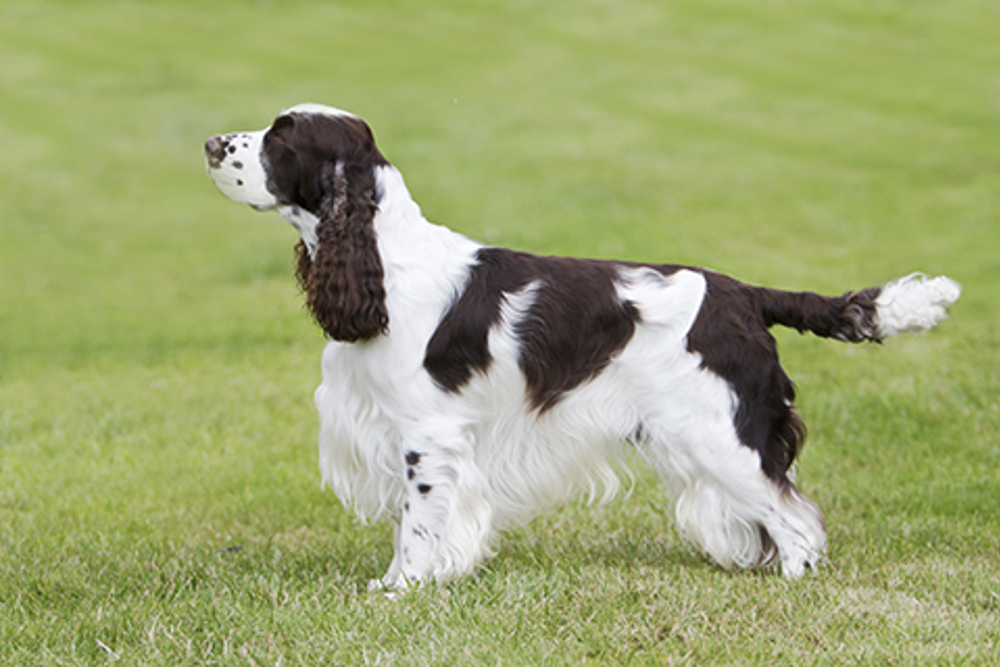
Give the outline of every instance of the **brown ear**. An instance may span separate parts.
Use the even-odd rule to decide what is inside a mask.
[[[375,178],[370,164],[338,161],[322,166],[320,177],[323,194],[320,209],[320,221],[316,228],[317,246],[311,259],[303,244],[299,246],[298,278],[306,295],[307,305],[315,319],[331,339],[352,342],[371,339],[387,331],[388,320],[383,279],[383,269],[373,222],[377,207],[375,200]]]

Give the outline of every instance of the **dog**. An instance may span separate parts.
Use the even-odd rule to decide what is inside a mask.
[[[323,480],[363,520],[390,519],[395,525],[393,561],[377,587],[395,589],[468,575],[493,554],[498,534],[584,491],[606,500],[617,492],[627,450],[636,449],[659,474],[674,508],[679,531],[723,568],[779,567],[790,579],[814,568],[825,551],[826,527],[821,511],[795,485],[792,465],[803,444],[804,426],[792,408],[796,389],[780,365],[770,326],[780,325],[847,342],[875,341],[936,326],[960,295],[960,286],[949,278],[915,274],[888,284],[831,297],[751,286],[716,272],[685,266],[539,256],[483,245],[425,219],[396,168],[380,153],[368,124],[357,116],[331,107],[305,103],[281,112],[267,129],[210,137],[205,143],[207,170],[218,189],[232,201],[277,212],[299,232],[296,273],[311,314],[330,340],[322,353],[322,382],[314,396],[320,419],[319,456]]]

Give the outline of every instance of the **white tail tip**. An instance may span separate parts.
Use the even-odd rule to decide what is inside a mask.
[[[961,293],[961,286],[956,282],[944,276],[930,278],[920,273],[915,273],[890,283],[885,286],[876,300],[877,312],[877,337],[881,339],[904,333],[919,332],[932,328],[948,316],[948,308],[957,301]]]

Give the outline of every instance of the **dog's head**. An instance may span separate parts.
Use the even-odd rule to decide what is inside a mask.
[[[298,277],[307,297],[307,303],[317,321],[331,338],[349,342],[370,339],[386,331],[388,322],[383,283],[383,270],[373,223],[378,206],[375,169],[389,164],[379,151],[369,126],[357,116],[326,106],[305,103],[282,112],[268,128],[252,132],[240,132],[211,137],[204,143],[208,174],[221,192],[234,202],[247,204],[259,210],[277,209],[304,234],[299,247]]]
[[[314,104],[301,104],[282,112],[269,127],[257,131],[233,133],[211,137],[205,143],[206,165],[210,176],[221,192],[234,202],[248,204],[258,209],[267,210],[283,206],[297,206],[319,217],[324,191],[324,168],[341,163],[344,169],[363,167],[372,168],[389,164],[376,147],[372,132],[364,120],[352,114],[332,107]]]

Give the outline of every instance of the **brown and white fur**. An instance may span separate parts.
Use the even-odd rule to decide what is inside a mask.
[[[890,284],[831,297],[753,287],[712,271],[682,266],[536,256],[480,244],[425,219],[397,171],[377,149],[369,126],[356,115],[309,103],[282,112],[268,129],[210,137],[205,146],[209,175],[226,197],[261,210],[275,210],[300,232],[297,272],[309,309],[330,339],[321,358],[323,378],[315,397],[320,419],[319,450],[323,480],[363,519],[389,518],[395,525],[395,556],[380,585],[391,588],[467,575],[492,554],[498,532],[526,520],[584,490],[608,498],[618,489],[624,451],[634,447],[658,472],[675,509],[678,530],[725,568],[748,568],[780,562],[784,575],[795,578],[816,565],[824,550],[827,530],[820,510],[794,485],[790,469],[803,443],[804,427],[792,408],[795,390],[781,366],[769,327],[776,324],[848,342],[873,341],[935,326],[961,292],[955,281],[916,274]]]

